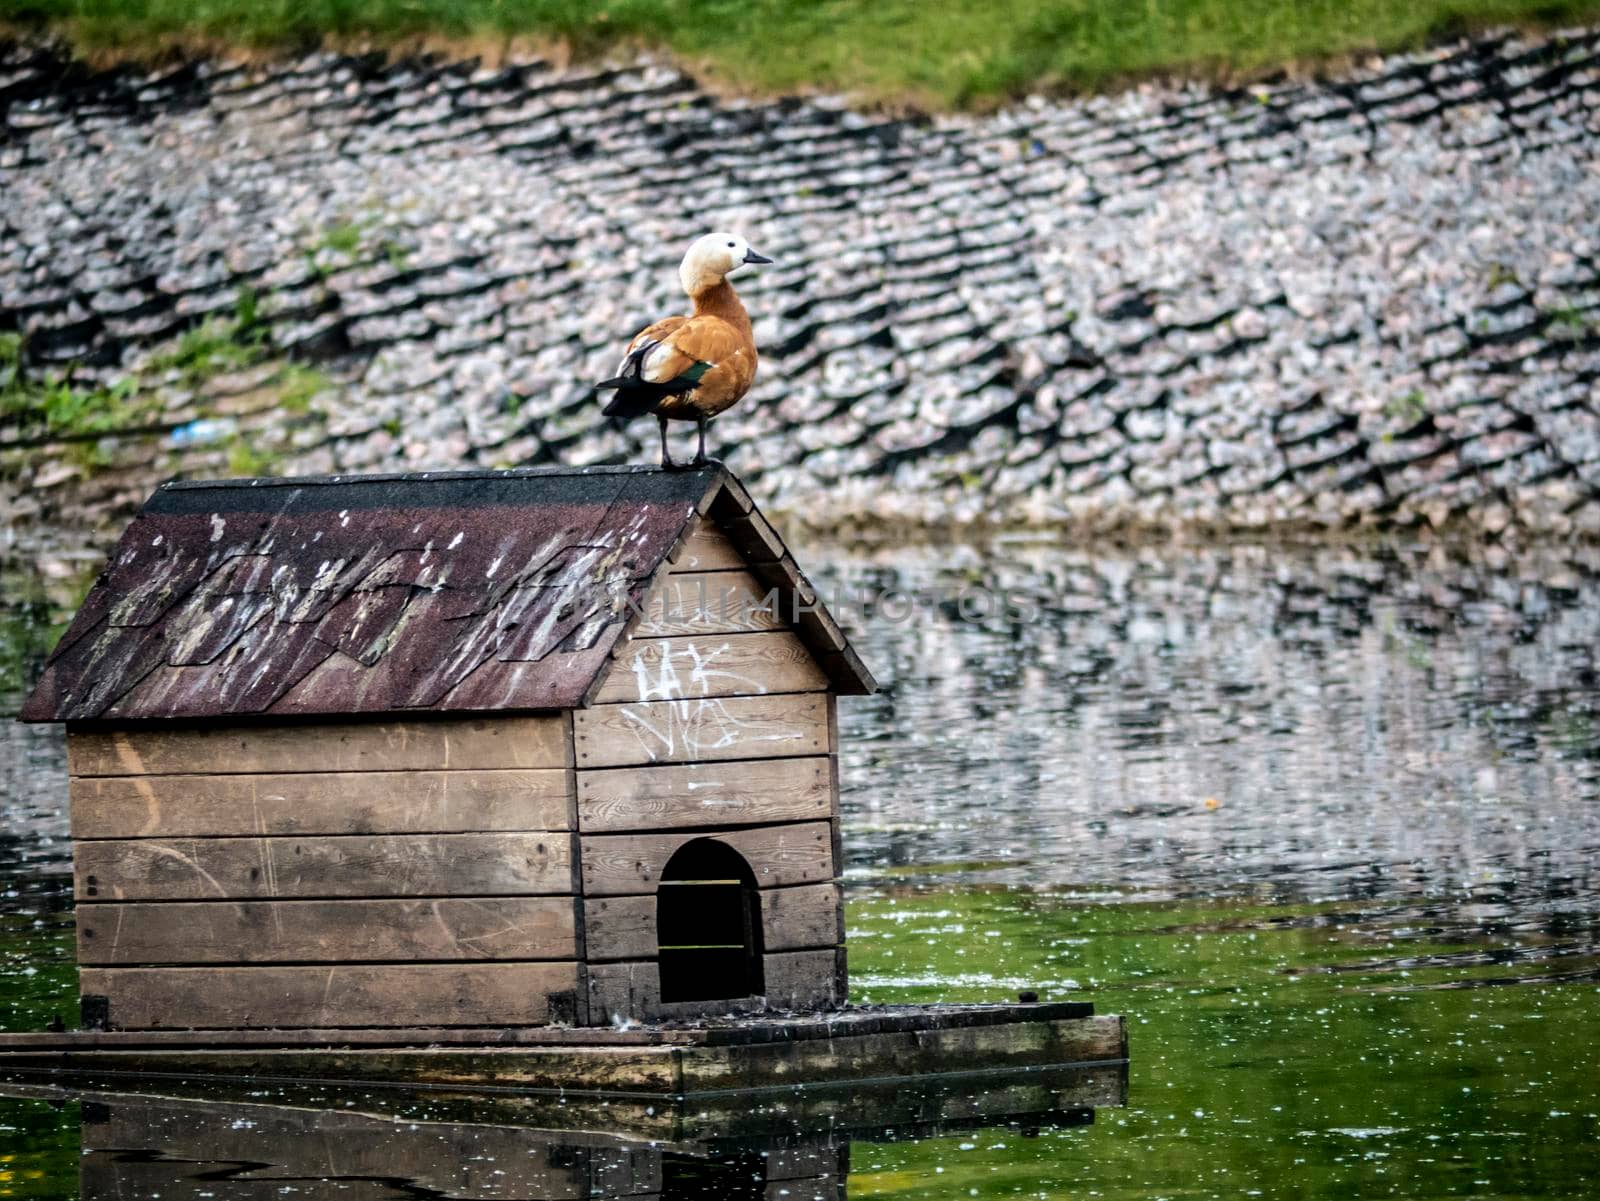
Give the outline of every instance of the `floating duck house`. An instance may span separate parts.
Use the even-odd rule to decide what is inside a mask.
[[[627,469],[543,470],[181,483],[161,487],[129,527],[26,704],[23,719],[67,723],[82,1001],[87,1022],[121,1030],[576,1025],[841,1005],[846,989],[840,888],[836,697],[871,693],[875,683],[744,488],[717,468],[682,472]]]
[[[0,1072],[105,1070],[291,1079],[315,1077],[677,1096],[858,1079],[1126,1060],[1124,1024],[1084,1003],[848,1007],[841,893],[837,698],[873,692],[875,683],[779,538],[734,478],[708,469],[594,468],[177,483],[159,488],[125,533],[22,711],[24,720],[66,723],[83,1029],[0,1035]]]

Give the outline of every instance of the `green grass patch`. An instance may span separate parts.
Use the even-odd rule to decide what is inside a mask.
[[[1546,314],[1548,325],[1553,330],[1571,336],[1580,336],[1588,333],[1590,326],[1588,312],[1575,306],[1565,306],[1552,310]]]
[[[0,442],[25,449],[0,466],[7,475],[26,463],[39,447],[48,445],[87,475],[112,464],[121,438],[153,436],[174,423],[162,392],[174,383],[200,395],[187,399],[186,420],[210,417],[213,407],[202,389],[218,376],[267,363],[271,352],[255,292],[241,290],[232,317],[212,317],[181,336],[171,347],[152,357],[137,371],[111,385],[87,387],[73,385],[71,369],[64,375],[28,373],[23,338],[13,333],[0,333]],[[311,412],[313,399],[337,386],[326,373],[301,363],[283,362],[259,385],[274,394],[281,413],[299,418]],[[230,470],[237,475],[268,475],[282,464],[280,457],[235,435],[225,445]]]
[[[640,44],[664,47],[733,86],[769,92],[821,87],[877,98],[956,106],[994,102],[1037,88],[1081,90],[1158,73],[1207,76],[1253,74],[1290,64],[1374,50],[1401,49],[1487,25],[1573,25],[1600,14],[1597,0],[1153,0],[1130,4],[1088,0],[808,0],[317,0],[0,0],[0,19],[46,21],[90,49],[147,49],[174,42],[291,50],[324,41],[398,43],[422,39],[494,45],[518,38],[565,43],[582,56]]]
[[[333,382],[324,372],[296,363],[290,363],[276,376],[273,385],[277,390],[279,405],[284,412],[295,415],[303,415],[310,410],[312,400],[316,395],[333,387]]]
[[[23,340],[15,334],[0,335],[0,430],[6,433],[6,440],[67,440],[73,442],[72,455],[89,467],[97,466],[100,455],[96,440],[105,435],[149,424],[160,410],[159,401],[141,393],[134,382],[127,379],[109,387],[76,387],[67,378],[48,376],[38,381],[30,380],[23,369]]]
[[[147,369],[154,372],[177,370],[186,383],[197,384],[222,373],[243,369],[261,360],[265,354],[259,331],[237,319],[211,318],[184,334],[171,352],[152,358]]]

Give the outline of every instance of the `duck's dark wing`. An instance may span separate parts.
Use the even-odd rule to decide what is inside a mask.
[[[672,318],[650,327],[635,338],[615,377],[602,382],[596,387],[616,389],[617,394],[604,410],[607,415],[627,418],[647,412],[691,416],[700,411],[703,398],[712,413],[728,406],[748,388],[755,366],[753,350],[739,331],[720,317],[704,315],[690,318]]]
[[[651,411],[660,400],[674,391],[670,381],[666,385],[650,377],[655,373],[649,369],[660,355],[671,353],[665,344],[672,334],[689,321],[688,317],[676,316],[658,321],[638,333],[630,343],[615,375],[596,384],[596,389],[614,389],[616,394],[604,409],[604,415],[629,418]]]

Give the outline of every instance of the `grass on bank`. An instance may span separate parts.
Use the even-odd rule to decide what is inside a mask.
[[[185,425],[200,425],[213,415],[210,399],[203,394],[207,385],[220,376],[266,363],[271,357],[265,330],[254,315],[257,302],[252,293],[242,292],[234,317],[213,317],[188,330],[165,351],[152,357],[138,370],[111,384],[77,385],[69,368],[65,373],[29,371],[23,336],[0,331],[0,478],[12,474],[47,454],[60,454],[87,476],[113,464],[120,444],[130,438],[152,438]],[[278,411],[292,418],[309,413],[314,398],[334,386],[326,373],[301,363],[284,360],[261,385]],[[266,475],[278,465],[276,456],[236,430],[221,442],[230,475]],[[188,393],[178,419],[168,412],[166,388],[176,386]],[[208,437],[199,445],[217,444]]]
[[[635,44],[662,47],[726,85],[767,93],[819,89],[939,106],[981,106],[1034,90],[1088,90],[1155,73],[1232,79],[1356,53],[1410,48],[1431,40],[1495,25],[1558,27],[1600,18],[1600,0],[0,0],[0,22],[55,28],[86,50],[144,54],[165,46],[230,46],[266,50],[294,49],[315,43],[401,45],[429,40],[490,51],[512,38],[563,45],[581,57]]]

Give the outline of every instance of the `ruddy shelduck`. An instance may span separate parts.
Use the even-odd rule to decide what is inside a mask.
[[[713,231],[692,243],[679,268],[680,281],[693,306],[691,315],[669,317],[648,326],[633,338],[615,375],[595,385],[599,389],[614,389],[616,394],[603,410],[606,415],[626,420],[651,412],[657,417],[662,443],[661,465],[669,469],[680,466],[671,459],[667,435],[668,421],[695,421],[698,428],[698,452],[692,466],[705,465],[707,422],[736,403],[750,390],[759,362],[749,317],[727,276],[745,266],[773,261],[755,252],[739,234]]]

